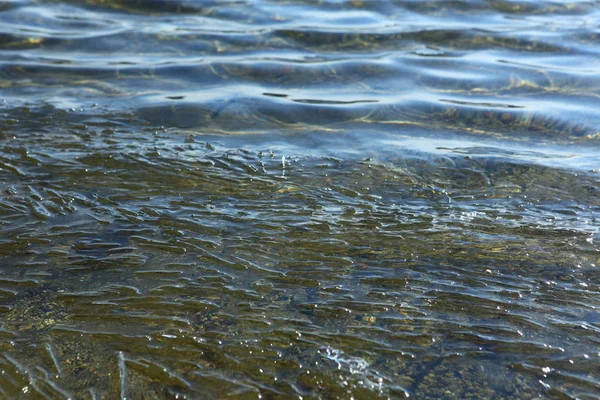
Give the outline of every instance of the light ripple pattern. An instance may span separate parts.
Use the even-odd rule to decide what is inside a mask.
[[[17,0],[0,2],[0,371],[0,397],[10,399],[193,398],[212,399],[367,399],[390,398],[489,399],[596,398],[600,392],[600,277],[600,215],[598,2],[591,1],[373,1]]]

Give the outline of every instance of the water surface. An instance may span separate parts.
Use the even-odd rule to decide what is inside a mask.
[[[595,399],[600,393],[600,276],[599,271],[600,145],[600,7],[596,1],[351,1],[17,0],[0,2],[0,397],[31,399],[198,398],[209,399],[377,399],[381,398],[454,399]]]

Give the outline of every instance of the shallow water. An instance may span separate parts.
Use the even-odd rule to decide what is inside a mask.
[[[600,150],[600,7],[596,1],[372,1],[13,0],[0,3],[0,398],[95,399],[201,398],[206,399],[376,399],[380,398],[455,399],[594,399],[600,395],[600,278],[599,272]]]

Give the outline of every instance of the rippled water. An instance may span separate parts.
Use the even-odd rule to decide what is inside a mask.
[[[600,222],[600,4],[596,1],[211,0],[6,0],[0,2],[0,393],[2,399],[140,399],[163,398],[216,399],[374,399],[378,398],[457,399],[596,399],[600,394]]]

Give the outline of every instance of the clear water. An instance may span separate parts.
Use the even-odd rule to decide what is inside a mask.
[[[430,1],[250,0],[228,1],[156,0],[0,0],[0,399],[140,399],[163,398],[216,399],[377,399],[381,398],[454,399],[596,399],[600,394],[600,179],[600,6],[597,1]]]

